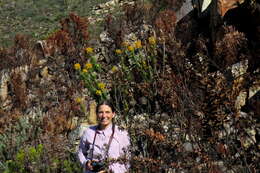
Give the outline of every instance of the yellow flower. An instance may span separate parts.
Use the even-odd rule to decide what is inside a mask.
[[[148,38],[149,44],[154,45],[156,44],[156,40],[155,37],[152,36]]]
[[[115,50],[116,54],[122,54],[122,50],[118,49]]]
[[[145,60],[143,60],[142,63],[145,67],[147,65]]]
[[[96,90],[96,95],[101,95],[102,93],[102,91],[100,90]]]
[[[80,103],[84,100],[82,98],[78,97],[75,99],[76,104],[77,103]]]
[[[93,53],[93,48],[89,47],[88,47],[85,49],[86,53],[90,54]]]
[[[92,68],[94,66],[90,63],[86,63],[85,66],[86,69],[88,70]]]
[[[113,66],[111,70],[114,74],[118,69],[116,66]]]
[[[76,70],[80,70],[81,69],[81,65],[79,63],[75,63],[77,64],[74,64],[74,69]]]
[[[142,45],[141,40],[137,40],[134,44],[135,48],[137,49],[142,48]]]
[[[83,69],[82,72],[87,73],[89,71],[87,69]]]
[[[105,84],[103,83],[98,83],[98,88],[102,90],[106,89],[105,88]]]
[[[130,45],[130,46],[127,47],[128,51],[131,51],[129,52],[134,51],[134,47]]]

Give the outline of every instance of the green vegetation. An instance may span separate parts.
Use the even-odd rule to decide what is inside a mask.
[[[73,12],[82,16],[91,16],[92,9],[95,5],[108,1],[106,0],[49,0],[11,0],[0,0],[0,18],[1,22],[0,27],[0,45],[6,47],[13,44],[13,41],[16,34],[25,34],[30,36],[35,39],[44,39],[48,37],[52,33],[59,28],[59,21],[64,18],[68,16],[69,13]]]
[[[182,172],[257,172],[259,168],[259,110],[255,98],[259,92],[259,69],[257,65],[259,50],[254,47],[257,43],[237,26],[224,24],[215,29],[210,26],[213,21],[198,21],[197,15],[192,14],[176,25],[175,13],[170,7],[184,1],[170,0],[137,1],[133,4],[117,8],[121,13],[110,13],[104,20],[93,25],[87,22],[86,17],[91,16],[90,9],[102,1],[24,1],[1,1],[1,17],[10,24],[1,25],[1,32],[4,31],[4,43],[0,50],[1,87],[0,108],[0,172],[36,173],[41,172],[60,172],[69,173],[82,171],[75,157],[75,142],[78,138],[79,125],[87,119],[88,107],[90,102],[110,98],[116,108],[116,123],[128,130],[131,138],[131,173]],[[251,5],[257,1],[247,0],[244,6],[238,7],[248,11],[252,18],[257,17]],[[16,36],[13,47],[10,42],[17,31],[32,36],[32,41],[23,35]],[[210,32],[205,32],[205,26],[220,31],[216,33],[214,43]],[[102,40],[97,36],[105,29]],[[37,43],[34,39],[45,39]],[[14,31],[6,35],[6,31]],[[40,18],[37,14],[43,14]]]
[[[75,156],[70,154],[67,150],[62,152],[68,152],[63,157],[48,152],[55,152],[52,145],[57,145],[58,148],[61,144],[57,143],[59,142],[50,144],[48,141],[41,141],[40,139],[44,134],[42,129],[41,129],[43,121],[42,122],[42,117],[31,118],[27,117],[27,118],[20,117],[17,123],[13,124],[4,134],[0,134],[0,141],[1,139],[0,148],[0,171],[4,173],[30,173],[35,172],[33,173],[47,172],[45,173],[61,172],[72,173],[81,172],[81,167],[78,162],[75,161]],[[62,153],[58,153],[59,155]],[[59,149],[62,150],[62,148]]]

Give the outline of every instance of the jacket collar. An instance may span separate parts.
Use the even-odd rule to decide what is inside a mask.
[[[99,126],[97,124],[96,129],[97,133],[102,134],[104,134],[106,136],[110,136],[112,133],[112,122],[110,125],[105,128],[106,129],[101,130],[97,127]]]

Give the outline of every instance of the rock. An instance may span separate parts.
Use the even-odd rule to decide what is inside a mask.
[[[40,73],[43,78],[48,79],[51,75],[50,76],[48,72],[48,68],[46,65],[41,71]]]
[[[260,93],[259,88],[260,86],[254,85],[256,86],[251,87],[249,90],[249,95],[248,100],[247,100],[245,105],[241,108],[241,111],[249,113],[249,112],[253,112],[254,114],[253,116],[257,118],[259,117],[260,113],[260,101],[259,103]]]
[[[10,79],[9,75],[8,74],[7,70],[2,70],[0,74],[0,99],[1,103],[4,103],[6,101],[8,94],[8,85],[7,87],[8,82]],[[5,104],[4,104],[0,106],[5,106]]]
[[[47,63],[47,59],[40,59],[37,63],[37,65],[41,66]]]
[[[129,34],[124,36],[124,40],[123,38],[124,42],[125,42],[129,44],[131,44],[135,42],[135,40],[136,42],[138,38],[137,37],[135,33],[131,33]]]
[[[248,60],[243,60],[245,61],[241,61],[235,64],[234,64],[230,67],[227,69],[231,69],[232,75],[235,79],[236,78],[246,73],[248,68]]]
[[[112,0],[105,3],[101,4],[100,3],[97,7],[101,9],[106,8],[110,8],[118,4],[118,0]]]
[[[8,83],[10,83],[11,78],[13,74],[17,74],[20,75],[21,79],[21,86],[22,84],[23,88],[27,88],[24,86],[26,86],[25,81],[27,80],[28,76],[29,69],[28,65],[23,65],[25,66],[21,66],[11,69],[12,70],[6,69],[2,70],[0,73],[0,99],[1,103],[0,107],[4,107],[7,108],[11,107],[12,104],[9,103],[13,102],[9,99],[8,98]]]
[[[142,24],[144,25],[141,25],[139,33],[138,31],[138,36],[140,36],[140,39],[144,39],[148,38],[151,33],[155,34],[155,32],[152,26],[147,24]]]
[[[176,18],[176,23],[179,21],[194,9],[192,2],[189,0],[190,1],[186,1],[182,6],[176,13],[176,16],[177,20]]]
[[[103,31],[100,35],[100,41],[106,43],[110,43],[114,41],[109,37],[109,35],[107,31]]]
[[[189,142],[185,142],[183,145],[185,151],[188,152],[193,152],[193,147],[191,143]]]
[[[147,105],[148,101],[146,97],[141,97],[140,96],[139,101],[142,105]]]
[[[129,104],[132,106],[135,106],[137,102],[135,101],[137,100],[134,99],[130,100]]]
[[[84,130],[86,130],[90,125],[87,123],[81,123],[79,126],[78,137],[80,138],[83,134]]]
[[[72,130],[76,128],[78,124],[78,119],[80,118],[76,117],[73,117],[69,119],[67,125],[67,129],[68,129]]]
[[[96,114],[96,107],[97,105],[95,101],[91,101],[90,103],[89,110],[90,108],[89,113],[89,115],[87,119],[88,119],[89,124],[96,124],[97,123]]]
[[[254,84],[252,85],[254,86],[250,87],[249,92],[249,96],[248,97],[249,99],[253,97],[256,93],[260,91],[260,80]]]
[[[241,91],[238,96],[235,102],[235,106],[236,110],[240,110],[242,106],[244,106],[246,103],[247,96],[247,92],[245,91]]]

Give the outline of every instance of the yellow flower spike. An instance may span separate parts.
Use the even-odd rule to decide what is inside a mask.
[[[115,50],[116,54],[120,55],[118,54],[122,54],[122,50],[121,49],[117,49]]]
[[[89,71],[87,69],[83,69],[82,72],[87,73]]]
[[[134,47],[130,45],[130,46],[127,47],[128,51],[132,52],[133,50],[134,52]]]
[[[142,45],[141,40],[137,40],[134,44],[134,46],[137,50],[138,49],[142,48]]]
[[[149,68],[148,67],[146,61],[142,61],[142,64],[145,69]]]
[[[99,97],[102,93],[102,91],[100,90],[96,90],[96,95],[99,95]]]
[[[111,70],[114,74],[118,69],[118,67],[114,66],[113,66]]]
[[[85,49],[86,53],[90,54],[94,52],[93,49],[94,48],[88,47]]]
[[[103,83],[98,83],[98,88],[102,90],[106,89],[105,88],[105,84]]]
[[[149,44],[154,45],[156,44],[156,38],[152,36],[148,38]]]
[[[81,65],[79,63],[75,63],[77,64],[74,64],[74,69],[76,70],[80,70],[81,69]]]
[[[75,100],[76,103],[82,103],[83,99],[79,97],[78,96]]]
[[[85,66],[86,70],[88,70],[92,68],[94,66],[90,63],[86,63]]]

